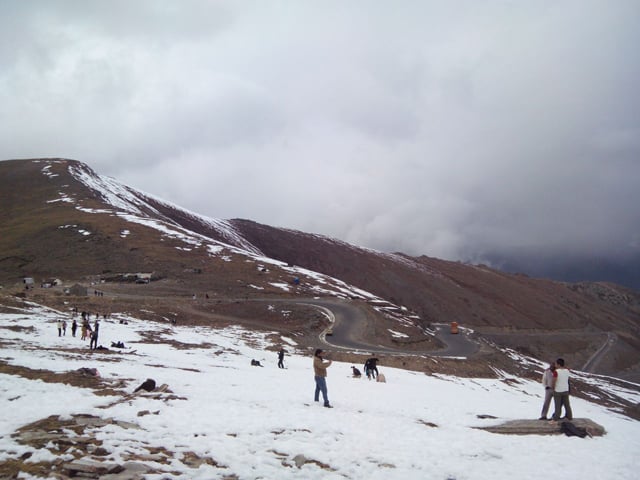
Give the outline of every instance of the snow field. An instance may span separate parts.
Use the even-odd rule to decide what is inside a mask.
[[[588,417],[606,427],[605,437],[583,439],[560,436],[515,436],[494,434],[473,428],[512,419],[537,418],[542,402],[540,384],[526,380],[510,385],[498,379],[465,379],[448,376],[434,376],[379,366],[388,383],[350,378],[350,363],[334,362],[328,370],[329,397],[335,408],[326,409],[313,401],[314,385],[311,355],[293,354],[292,339],[283,339],[286,370],[277,369],[277,351],[267,351],[267,335],[249,332],[238,327],[221,330],[149,323],[126,317],[128,325],[118,323],[118,318],[101,322],[99,344],[109,347],[112,341],[123,341],[130,353],[89,353],[88,344],[70,336],[58,338],[55,321],[66,314],[35,307],[13,314],[0,314],[0,327],[24,327],[19,329],[1,328],[0,359],[10,364],[63,373],[83,367],[97,368],[102,377],[126,379],[129,393],[147,378],[153,378],[159,386],[165,382],[178,399],[163,401],[140,394],[122,402],[118,396],[99,397],[87,389],[0,374],[0,461],[34,449],[17,444],[10,436],[20,426],[53,415],[89,414],[138,424],[141,429],[128,429],[111,424],[94,431],[110,454],[105,460],[118,462],[131,453],[145,455],[150,447],[161,447],[176,454],[170,469],[177,478],[212,479],[235,473],[240,479],[338,479],[532,479],[637,478],[640,431],[637,422],[581,399],[571,398],[576,417]],[[179,460],[185,451],[212,458],[225,469],[206,465],[193,469]],[[53,455],[43,448],[29,461],[52,460]],[[308,461],[298,468],[294,458],[302,454]],[[497,420],[478,419],[479,413],[497,416]],[[250,366],[250,359],[261,360],[264,368]],[[155,333],[151,344],[142,333]],[[165,473],[147,478],[175,478]],[[64,350],[73,347],[87,350],[75,353]],[[153,413],[138,416],[143,409]]]

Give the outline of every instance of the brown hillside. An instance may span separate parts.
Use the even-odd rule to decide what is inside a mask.
[[[505,273],[483,266],[476,266],[424,257],[414,258],[399,254],[390,255],[359,248],[321,236],[272,227],[245,220],[233,220],[234,224],[242,234],[268,256],[334,276],[419,313],[424,324],[456,321],[475,330],[495,342],[541,358],[555,358],[560,355],[572,358],[575,366],[582,366],[607,338],[607,331],[616,333],[617,339],[608,360],[600,365],[599,372],[638,380],[640,343],[640,294],[619,286],[602,284],[569,284]]]
[[[453,321],[470,328],[487,341],[544,359],[566,356],[573,367],[580,368],[611,339],[605,355],[589,368],[594,372],[640,381],[640,294],[612,284],[569,284],[504,273],[490,268],[428,258],[374,252],[325,237],[238,220],[216,224],[120,185],[116,189],[124,206],[115,207],[107,201],[107,192],[76,179],[71,170],[97,182],[101,178],[82,162],[60,159],[0,161],[0,285],[16,287],[26,275],[40,281],[54,276],[68,283],[102,281],[126,273],[146,272],[154,274],[154,294],[146,299],[144,287],[126,288],[113,284],[109,288],[135,296],[139,308],[178,296],[187,298],[196,293],[224,299],[215,313],[210,306],[186,305],[181,316],[229,318],[239,313],[234,300],[268,296],[285,298],[294,294],[309,294],[304,288],[313,284],[314,278],[304,279],[300,288],[290,294],[273,285],[291,283],[291,271],[272,263],[264,268],[247,254],[261,252],[264,256],[337,278],[418,314],[421,326]],[[187,242],[179,235],[185,231],[225,243],[224,254],[212,255],[207,242]],[[130,208],[135,208],[144,222],[131,220]],[[149,227],[149,222],[162,225],[161,229]],[[169,299],[162,309],[172,311]],[[249,308],[246,317],[256,314]]]

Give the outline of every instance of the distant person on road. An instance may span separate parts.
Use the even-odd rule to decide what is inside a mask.
[[[280,368],[284,369],[284,362],[283,364],[285,353],[284,349],[281,348],[279,352],[278,353],[278,368]]]
[[[558,358],[555,363],[556,371],[553,384],[554,392],[554,406],[555,410],[552,419],[556,421],[560,419],[561,411],[562,407],[564,407],[565,413],[565,418],[568,420],[572,420],[573,416],[570,404],[569,393],[569,371],[565,366],[565,362],[563,358]]]
[[[313,360],[314,374],[316,388],[315,390],[314,401],[319,402],[319,394],[322,393],[324,403],[324,407],[332,408],[329,401],[326,382],[327,371],[325,370],[331,365],[332,361],[323,359],[323,349],[316,349]]]
[[[547,415],[554,392],[553,388],[553,384],[556,373],[555,370],[555,362],[550,362],[549,366],[544,372],[542,376],[541,382],[543,386],[544,390],[544,401],[539,420],[547,420]]]

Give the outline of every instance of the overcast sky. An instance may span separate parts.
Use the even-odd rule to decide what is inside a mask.
[[[514,252],[606,256],[640,255],[640,0],[336,1],[32,1],[0,0],[0,158],[65,157],[85,161],[96,171],[212,218],[239,218],[333,236],[362,246],[451,259],[478,261]]]

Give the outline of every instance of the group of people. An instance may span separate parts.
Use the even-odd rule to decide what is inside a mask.
[[[314,400],[318,402],[321,393],[324,401],[324,407],[329,408],[333,408],[329,401],[326,382],[327,372],[327,368],[332,364],[331,360],[323,358],[324,351],[321,349],[316,349],[313,359],[314,377],[316,386]],[[284,361],[285,351],[282,347],[278,353],[278,368],[284,369]],[[252,365],[254,365],[255,360],[252,360]]]
[[[321,393],[324,401],[324,406],[331,409],[332,407],[329,401],[326,382],[327,372],[327,368],[332,364],[331,360],[324,358],[324,351],[321,349],[316,349],[313,359],[314,375],[316,387],[314,397],[314,401],[318,402]],[[366,360],[364,367],[365,373],[370,380],[373,378],[381,382],[387,382],[383,375],[379,374],[377,367],[378,358],[372,358]],[[357,378],[361,377],[360,371],[354,365],[352,368],[353,376]]]
[[[365,374],[369,380],[373,379],[380,380],[380,375],[378,371],[377,366],[378,358],[370,358],[365,361],[364,366],[363,366]],[[354,378],[360,378],[362,375],[360,370],[354,366],[351,366],[352,372]]]
[[[544,372],[542,378],[542,383],[545,389],[545,395],[540,420],[552,420],[557,421],[561,418],[572,420],[573,416],[570,403],[570,388],[569,381],[570,375],[563,358],[558,358],[555,362],[551,362],[549,366]],[[314,401],[318,402],[321,394],[326,408],[332,408],[329,401],[326,380],[328,367],[332,364],[331,360],[324,358],[324,351],[316,348],[313,359],[314,374],[316,389],[315,387]],[[379,375],[377,367],[378,358],[368,358],[363,366],[368,379],[374,378],[379,379]],[[551,418],[547,417],[552,398],[554,402],[554,412]],[[360,371],[352,365],[353,377],[361,377]],[[564,412],[563,418],[561,415],[563,408]]]
[[[80,340],[86,340],[89,336],[90,342],[90,349],[98,349],[98,340],[100,323],[97,314],[93,327],[90,324],[90,314],[83,311],[82,314],[81,335]],[[67,324],[66,320],[57,320],[58,337],[66,335]],[[75,338],[78,327],[78,322],[74,316],[71,327],[72,336]]]
[[[89,322],[89,314],[82,312],[83,323],[82,324],[82,331],[81,340],[86,340],[88,335],[90,339],[90,349],[97,349],[98,345],[98,341],[99,331],[100,324],[98,318],[96,317],[92,328]]]
[[[58,336],[66,336],[67,324],[68,323],[64,320],[58,320],[57,324]],[[76,320],[74,319],[72,323],[71,330],[73,338],[74,337],[76,336],[77,327],[78,327]]]
[[[554,362],[550,362],[549,367],[544,371],[541,381],[545,389],[545,395],[540,420],[552,420],[556,421],[561,418],[565,418],[572,421],[573,416],[570,404],[569,394],[570,390],[569,379],[570,375],[563,358],[559,358]],[[547,418],[548,411],[551,403],[552,398],[554,401],[554,412],[551,418]],[[563,407],[565,413],[564,417],[560,417]]]

